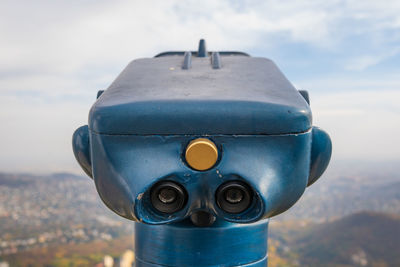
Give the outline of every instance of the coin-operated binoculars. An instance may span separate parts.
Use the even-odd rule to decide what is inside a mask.
[[[83,169],[94,180],[98,193],[105,204],[117,214],[135,222],[136,266],[267,266],[267,235],[268,219],[287,210],[299,199],[307,187],[320,177],[329,163],[331,152],[331,142],[329,136],[322,130],[313,126],[307,92],[296,90],[270,59],[252,57],[240,52],[207,52],[201,39],[198,51],[186,52],[164,52],[153,58],[133,60],[104,93],[100,91],[97,99],[90,111],[88,126],[81,126],[73,135],[73,147],[76,158]]]

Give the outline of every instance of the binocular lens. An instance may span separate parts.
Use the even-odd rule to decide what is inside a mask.
[[[252,201],[253,196],[252,191],[249,186],[244,183],[240,181],[232,181],[224,184],[219,187],[216,194],[217,203],[220,208],[226,212],[235,214],[240,213],[246,210],[250,205]]]
[[[150,194],[151,194],[151,202],[154,208],[158,211],[164,213],[173,213],[181,210],[184,206],[187,200],[187,194],[184,188],[180,185],[174,182],[170,181],[165,181],[158,183],[152,187]]]
[[[158,196],[159,200],[165,204],[169,204],[175,201],[177,197],[177,194],[175,190],[167,187],[161,189]]]
[[[234,204],[239,203],[243,200],[244,194],[242,190],[237,188],[231,188],[227,190],[225,194],[225,198],[229,203]]]

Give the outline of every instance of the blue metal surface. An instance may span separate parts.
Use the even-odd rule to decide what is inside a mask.
[[[89,125],[78,128],[73,137],[73,147],[75,156],[84,171],[93,178],[100,197],[109,208],[119,215],[136,222],[136,253],[138,266],[267,266],[267,234],[268,218],[283,212],[295,204],[307,187],[316,181],[326,169],[331,155],[332,145],[328,134],[319,128],[312,126],[308,95],[305,91],[299,93],[287,80],[272,61],[265,59],[245,57],[240,53],[222,52],[214,53],[213,61],[207,58],[184,56],[183,52],[167,52],[156,58],[133,61],[95,103],[90,112]],[[216,193],[219,187],[228,181],[240,181],[252,189],[252,202],[246,210],[237,214],[223,211],[216,202]],[[184,207],[173,213],[163,213],[153,207],[150,195],[152,186],[162,181],[172,181],[183,187],[188,194]],[[219,151],[219,160],[210,170],[196,171],[187,165],[184,157],[186,148],[190,141],[199,137],[208,138],[215,143]],[[198,227],[191,223],[192,214],[206,213],[217,220],[208,227]],[[199,49],[194,56],[204,52],[205,56],[213,54]]]
[[[88,176],[92,178],[92,170],[90,153],[89,132],[87,124],[86,126],[82,126],[75,131],[73,135],[73,143],[72,145],[74,154],[76,159],[80,165],[81,167]]]
[[[219,69],[221,68],[221,64],[220,55],[218,52],[213,52],[211,56],[211,61],[213,70],[214,69]]]
[[[310,104],[309,94],[308,91],[304,90],[299,90],[299,92],[303,97],[307,103],[309,106]]]
[[[178,56],[182,56],[188,51],[166,51],[168,52],[163,52],[158,54],[154,57],[159,57]],[[229,56],[251,56],[248,54],[243,52],[235,51],[219,51],[220,55]],[[194,56],[198,56],[198,51],[190,51]],[[207,53],[210,54],[210,52]]]
[[[192,60],[192,56],[191,52],[186,52],[184,55],[184,59],[182,65],[182,69],[183,69],[187,70],[191,68]]]
[[[102,135],[91,132],[92,155],[94,180],[100,196],[107,206],[120,215],[133,220],[137,220],[152,224],[159,224],[182,220],[197,210],[205,210],[228,221],[241,222],[251,222],[281,213],[291,206],[300,198],[306,187],[309,175],[310,157],[303,156],[311,153],[311,131],[302,134],[267,136],[235,136],[223,135],[210,137],[220,149],[221,153],[220,160],[212,169],[200,172],[194,170],[186,165],[182,155],[187,143],[198,136],[148,136],[126,135]],[[251,185],[256,193],[255,204],[243,214],[228,214],[218,209],[215,202],[214,193],[220,185],[229,180],[242,180]],[[170,180],[178,182],[184,186],[189,193],[188,203],[183,210],[174,214],[162,215],[154,212],[149,201],[149,190],[151,186],[161,180]]]
[[[312,136],[311,164],[310,169],[310,173],[308,183],[308,187],[312,184],[321,176],[328,166],[331,157],[332,149],[332,145],[331,140],[328,134],[322,129],[317,127],[313,127]]]
[[[309,130],[312,125],[311,109],[300,93],[288,81],[273,62],[267,59],[238,56],[224,56],[220,54],[219,58],[221,69],[213,69],[211,58],[192,57],[192,67],[188,70],[181,68],[185,58],[177,56],[136,60],[130,63],[120,75],[95,103],[90,111],[89,122],[89,127],[92,131],[103,134],[168,135],[181,134],[202,135],[225,134],[259,134],[263,135],[301,133]]]
[[[204,39],[201,39],[199,43],[198,51],[197,56],[200,57],[207,57],[208,53],[207,54],[206,44]]]
[[[244,224],[228,223],[221,220],[217,220],[212,227],[196,227],[188,221],[172,224],[168,224],[161,227],[139,223],[135,223],[135,243],[140,245],[136,247],[135,254],[138,266],[242,266],[263,261],[266,267],[268,224],[268,220],[263,220],[259,222],[250,224]]]

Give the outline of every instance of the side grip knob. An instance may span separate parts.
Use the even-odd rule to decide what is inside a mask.
[[[315,182],[325,171],[329,163],[331,157],[332,149],[332,145],[331,140],[328,134],[322,129],[317,127],[313,127],[312,132],[312,141],[310,170],[307,187]]]
[[[75,131],[73,135],[72,142],[73,152],[77,161],[86,174],[90,177],[93,178],[92,173],[91,163],[89,137],[89,132],[87,124],[86,126],[82,126]]]

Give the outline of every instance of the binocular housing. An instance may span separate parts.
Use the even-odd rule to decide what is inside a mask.
[[[216,219],[236,223],[252,223],[274,216],[290,208],[301,196],[306,188],[320,177],[328,165],[331,153],[331,142],[328,134],[319,128],[312,126],[312,117],[307,92],[296,90],[270,59],[252,57],[240,52],[208,52],[200,45],[199,50],[190,52],[165,52],[153,58],[138,59],[131,62],[106,91],[98,93],[98,98],[90,111],[88,124],[77,129],[73,137],[74,154],[86,174],[93,178],[98,192],[104,203],[117,214],[131,220],[148,224],[166,224],[190,219],[197,226],[210,226]]]

